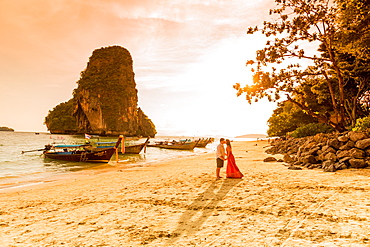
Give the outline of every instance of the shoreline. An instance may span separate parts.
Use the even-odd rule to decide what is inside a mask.
[[[369,170],[361,170],[327,173],[317,170],[288,170],[284,163],[262,161],[269,155],[264,152],[267,141],[256,142],[232,142],[233,152],[238,166],[245,176],[243,179],[225,179],[225,166],[221,171],[222,179],[215,179],[215,154],[211,153],[159,162],[153,165],[126,169],[114,169],[101,173],[93,171],[65,179],[0,193],[0,236],[5,246],[145,246],[315,246],[370,246],[370,227],[367,223],[370,219],[370,199]],[[274,155],[277,159],[282,156]]]
[[[28,187],[34,184],[40,184],[45,183],[56,180],[63,179],[68,179],[68,176],[82,175],[93,171],[98,172],[109,172],[110,170],[121,169],[129,169],[135,167],[149,166],[156,163],[165,161],[169,161],[175,159],[184,158],[188,157],[201,155],[209,153],[214,151],[211,149],[198,149],[200,150],[181,153],[171,156],[162,158],[152,159],[146,160],[145,155],[147,154],[131,155],[128,156],[141,156],[137,161],[133,161],[129,159],[119,159],[118,164],[114,154],[112,158],[108,163],[95,163],[94,166],[87,166],[86,168],[82,168],[76,171],[67,171],[45,172],[40,172],[36,173],[17,176],[7,177],[0,178],[0,192],[10,190],[8,189],[17,188]]]

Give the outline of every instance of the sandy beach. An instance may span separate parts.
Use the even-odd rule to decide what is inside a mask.
[[[0,191],[0,246],[259,246],[370,246],[370,169],[355,170],[350,169],[327,174],[321,170],[288,170],[285,164],[280,162],[262,162],[269,155],[263,152],[269,144],[266,140],[257,142],[233,142],[233,151],[238,166],[245,176],[243,179],[225,179],[225,168],[221,170],[222,179],[215,180],[215,154],[206,154],[167,161],[129,169],[91,170],[77,173],[64,178],[28,187]]]

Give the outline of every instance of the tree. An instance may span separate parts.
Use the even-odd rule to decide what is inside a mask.
[[[53,110],[50,110],[48,114],[45,118],[45,123],[48,129],[51,133],[64,134],[73,134],[77,133],[77,122],[76,118],[74,118],[72,114],[73,112],[73,107],[74,103],[73,99],[70,99],[69,101],[61,103],[53,108]]]
[[[370,43],[370,29],[369,25],[370,19],[369,13],[370,9],[370,0],[335,0],[338,7],[338,24],[340,28],[340,41],[335,45],[343,52],[348,52],[364,59],[369,59],[370,55],[369,47]]]
[[[330,94],[328,91],[326,83],[321,80],[307,80],[305,84],[299,85],[295,88],[296,94],[292,98],[296,103],[287,100],[279,103],[278,107],[268,121],[269,128],[268,133],[269,136],[282,136],[294,130],[299,127],[301,127],[310,123],[317,123],[320,121],[316,118],[311,116],[298,105],[306,105],[313,112],[318,115],[323,115],[328,116],[330,109]]]
[[[237,96],[245,94],[247,102],[257,101],[262,98],[266,97],[271,101],[278,101],[283,95],[289,101],[295,104],[311,116],[316,118],[321,122],[326,123],[341,131],[345,130],[348,114],[345,109],[345,103],[349,98],[346,94],[345,87],[343,58],[335,45],[338,43],[340,23],[337,6],[329,4],[329,0],[275,0],[277,7],[270,10],[270,15],[278,19],[269,22],[265,21],[262,28],[257,27],[250,27],[247,33],[251,34],[261,31],[268,39],[265,48],[257,51],[256,59],[247,61],[247,66],[253,66],[253,85],[247,85],[243,87],[238,83],[233,87],[238,91]],[[319,112],[311,108],[308,103],[310,99],[305,97],[300,91],[304,85],[309,85],[313,82],[324,83],[328,93],[330,110]],[[307,45],[315,45],[317,49],[313,54],[308,53]],[[300,63],[305,60],[311,63],[304,67]],[[281,66],[287,64],[279,70],[276,66]]]
[[[356,118],[368,116],[370,112],[370,82],[369,84],[370,71],[369,67],[370,61],[370,25],[369,27],[370,18],[369,14],[370,10],[370,1],[368,0],[361,1],[355,0],[336,0],[338,8],[337,15],[339,29],[335,46],[341,55],[341,63],[344,70],[344,77],[346,85],[346,91],[348,95],[345,102],[345,108],[350,120],[352,126],[356,124]]]
[[[317,119],[310,116],[306,114],[298,107],[290,101],[284,101],[279,103],[277,108],[273,111],[273,115],[269,118],[268,123],[269,128],[267,132],[268,136],[285,136],[286,134],[295,130],[299,127],[306,125],[310,123],[316,123]]]

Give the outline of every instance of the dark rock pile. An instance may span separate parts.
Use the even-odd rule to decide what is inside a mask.
[[[319,168],[325,170],[323,171],[332,172],[338,170],[350,168],[364,168],[369,166],[370,162],[370,128],[365,131],[357,132],[353,131],[341,133],[321,134],[303,138],[298,138],[276,139],[271,142],[272,147],[265,151],[266,153],[273,154],[284,154],[284,162],[285,162],[292,166],[302,166],[310,169]]]

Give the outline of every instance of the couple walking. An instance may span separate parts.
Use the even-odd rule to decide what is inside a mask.
[[[220,170],[223,166],[224,165],[224,161],[227,160],[226,177],[229,178],[241,178],[244,176],[240,171],[236,164],[234,154],[233,156],[230,140],[222,138],[221,138],[219,143],[217,147],[217,153],[216,151],[217,160],[216,158],[217,163],[216,174],[217,179],[221,178],[220,175]],[[226,144],[226,153],[225,151],[224,144]],[[224,157],[226,156],[227,158]]]

